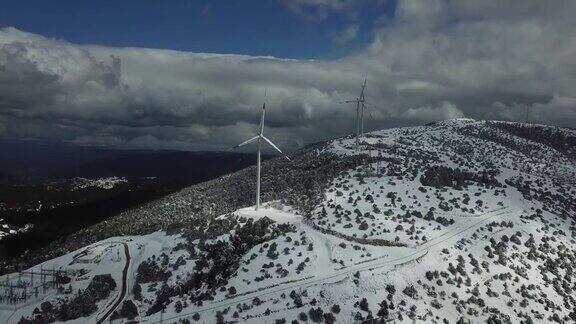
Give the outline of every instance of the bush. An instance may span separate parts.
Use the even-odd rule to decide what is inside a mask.
[[[180,313],[182,311],[183,307],[181,301],[178,300],[175,304],[175,309],[176,313]]]
[[[323,313],[322,309],[318,307],[319,308],[311,308],[308,313],[310,317],[310,319],[314,322],[320,323],[323,319]]]
[[[136,283],[146,283],[162,281],[166,280],[170,277],[171,273],[167,272],[159,266],[155,260],[148,259],[139,265],[137,270]]]
[[[133,294],[135,300],[142,301],[142,290],[141,285],[137,282],[135,282],[132,290]]]
[[[410,297],[415,298],[415,297],[417,293],[416,289],[411,285],[406,287],[405,288],[403,291],[404,294]]]
[[[367,312],[369,312],[369,306],[366,298],[362,298],[362,300],[361,300],[359,305],[361,310],[363,310]]]
[[[331,308],[331,312],[336,314],[340,313],[340,306],[337,304],[333,305]]]
[[[130,320],[132,320],[138,316],[138,310],[136,306],[132,300],[127,300],[123,302],[122,307],[119,314],[121,318],[126,318]],[[178,305],[179,301],[176,305],[177,312],[179,312],[178,309]],[[182,308],[180,303],[180,309]]]

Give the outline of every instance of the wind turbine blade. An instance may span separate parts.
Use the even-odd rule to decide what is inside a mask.
[[[369,115],[371,119],[373,119],[372,110],[368,110]],[[370,107],[367,105],[363,106],[366,107]]]
[[[360,99],[362,99],[363,101],[364,97],[365,88],[366,86],[367,79],[366,77],[363,83],[361,92]]]
[[[363,109],[368,108],[372,109],[374,108],[370,107],[370,105],[369,105],[364,102],[362,102]]]
[[[266,137],[262,136],[263,139],[275,149],[280,153],[283,155],[284,155],[284,157],[290,161],[290,158],[283,153],[277,146],[268,139]]]
[[[232,148],[233,149],[240,147],[255,141],[256,140],[261,136],[258,136],[260,135],[256,136],[237,145]]]
[[[377,110],[381,110],[383,109],[379,106],[373,104],[370,102],[366,102],[366,101],[364,102],[367,108],[368,106],[370,109]]]

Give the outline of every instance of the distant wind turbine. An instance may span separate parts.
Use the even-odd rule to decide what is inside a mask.
[[[240,147],[253,142],[257,140],[257,164],[256,187],[256,201],[255,210],[258,210],[260,205],[260,186],[261,164],[261,143],[263,139],[266,142],[276,150],[280,153],[284,155],[284,157],[290,161],[290,158],[283,153],[275,144],[263,135],[265,114],[265,102],[262,107],[262,112],[260,126],[260,133],[256,136],[252,138],[233,147],[233,149]]]
[[[355,124],[356,128],[356,136],[355,140],[356,144],[356,150],[358,150],[359,142],[359,137],[363,136],[364,132],[364,125],[363,120],[365,105],[365,89],[367,80],[365,77],[362,87],[360,96],[352,100],[347,100],[343,102],[348,103],[356,103],[356,120]]]

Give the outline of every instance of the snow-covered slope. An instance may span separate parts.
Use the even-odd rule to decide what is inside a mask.
[[[127,235],[105,239],[31,268],[62,270],[59,288],[50,288],[36,296],[10,304],[0,303],[0,321],[15,322],[35,319],[122,323],[134,319],[146,323],[169,322],[239,322],[262,323],[362,322],[371,319],[437,323],[446,322],[572,322],[576,320],[576,240],[576,132],[543,126],[458,119],[425,126],[376,131],[365,135],[356,151],[353,138],[337,139],[296,153],[294,165],[271,160],[264,168],[263,190],[268,202],[259,212],[243,206],[245,199],[230,200],[228,186],[251,181],[252,168],[203,186],[193,187],[141,209],[120,216],[111,224],[122,224],[141,215],[151,222],[157,219],[157,231],[144,235]],[[26,275],[11,274],[0,277],[0,282],[25,287],[33,287]],[[95,291],[93,282],[108,282],[110,276],[116,284],[108,291]],[[85,301],[85,296],[98,297],[96,302]],[[250,198],[250,187],[241,190]],[[99,231],[110,223],[91,230]]]
[[[109,177],[107,178],[101,178],[93,180],[93,179],[80,178],[76,178],[72,179],[72,190],[78,190],[87,188],[91,187],[104,189],[108,190],[113,188],[119,184],[126,183],[129,181],[121,176],[121,178],[117,177]]]

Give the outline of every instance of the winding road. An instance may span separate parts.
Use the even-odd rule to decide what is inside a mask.
[[[125,264],[123,269],[122,278],[122,285],[120,293],[117,299],[107,312],[95,323],[99,324],[103,323],[116,309],[119,305],[124,299],[126,294],[127,288],[127,276],[130,263],[131,259],[130,253],[128,245],[124,242],[122,242],[124,247],[125,257]]]
[[[321,276],[316,276],[296,282],[281,284],[272,288],[260,291],[256,291],[243,295],[214,302],[204,307],[197,308],[192,312],[180,314],[162,319],[165,321],[169,321],[192,316],[195,313],[200,313],[212,310],[233,306],[239,303],[250,301],[254,298],[302,287],[321,284],[329,280],[337,281],[358,271],[368,271],[385,267],[395,267],[421,258],[425,256],[431,248],[478,227],[489,220],[507,213],[514,213],[515,211],[508,207],[502,207],[497,209],[487,212],[475,218],[475,221],[454,228],[442,234],[419,246],[415,247],[413,251],[403,256],[393,258],[385,260],[378,258],[373,259],[368,262],[356,264],[342,268],[334,272]],[[160,323],[160,321],[151,320],[143,322],[152,323]]]

